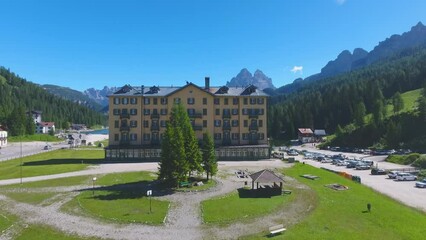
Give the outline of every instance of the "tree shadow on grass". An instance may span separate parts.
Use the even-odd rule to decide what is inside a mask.
[[[141,181],[127,183],[111,185],[112,186],[102,186],[91,188],[86,188],[77,191],[84,192],[93,192],[93,195],[89,197],[99,200],[109,200],[132,199],[136,199],[148,196],[147,195],[147,191],[152,189],[152,196],[157,197],[169,195],[175,192],[172,188],[167,188],[161,185],[158,180],[150,181],[145,180]],[[102,193],[98,192],[102,190]]]
[[[71,164],[98,164],[105,163],[105,160],[103,159],[47,159],[49,160],[44,160],[28,162],[24,162],[23,165],[24,166],[33,166],[48,165],[52,165]]]

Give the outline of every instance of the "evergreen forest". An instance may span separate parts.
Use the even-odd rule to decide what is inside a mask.
[[[366,147],[376,146],[394,148],[408,147],[425,152],[426,136],[425,120],[426,110],[422,106],[426,94],[421,94],[413,108],[408,111],[401,111],[404,105],[400,98],[400,94],[411,90],[423,88],[426,82],[426,47],[417,47],[402,51],[387,59],[361,69],[333,77],[311,82],[289,94],[279,95],[271,97],[268,113],[268,134],[274,139],[288,140],[297,138],[297,128],[325,129],[329,133],[336,133],[337,137],[331,143],[343,146]],[[387,110],[387,105],[392,105],[394,110],[390,115]]]
[[[27,134],[31,134],[31,127],[26,126],[27,119],[25,112],[31,110],[35,110],[42,111],[42,121],[46,121],[55,122],[56,128],[62,128],[70,123],[81,123],[90,126],[102,124],[103,126],[106,122],[105,116],[100,113],[78,104],[49,93],[38,85],[30,82],[9,70],[4,67],[0,67],[0,125],[6,126],[10,131],[10,135]]]

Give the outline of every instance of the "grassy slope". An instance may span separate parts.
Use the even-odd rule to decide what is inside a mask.
[[[109,174],[99,178],[95,183],[95,191],[90,188],[84,191],[62,208],[66,211],[72,211],[72,209],[79,208],[87,215],[110,221],[126,223],[136,222],[150,224],[162,224],[168,210],[169,202],[157,200],[154,196],[151,201],[152,207],[152,213],[150,213],[150,199],[146,196],[146,192],[142,190],[155,179],[156,175],[146,172],[133,172],[129,173],[125,173]],[[101,185],[100,189],[97,188]]]
[[[384,239],[423,239],[426,234],[426,214],[422,212],[403,205],[388,197],[378,193],[369,188],[351,181],[332,173],[306,165],[299,164],[294,167],[285,171],[284,174],[293,177],[312,188],[319,195],[319,202],[317,207],[312,214],[299,224],[289,227],[285,233],[274,238],[276,239]],[[349,190],[343,191],[336,191],[323,186],[324,184],[339,183],[349,187]],[[314,181],[299,177],[301,174],[311,174],[319,176],[321,178]],[[257,239],[264,238],[265,233],[249,237],[249,239]],[[366,212],[366,204],[371,202],[372,206],[371,213]]]
[[[8,139],[9,142],[30,142],[34,141],[51,142],[60,142],[64,140],[47,134],[35,134],[33,135],[25,135],[21,137],[22,136],[9,136]]]
[[[225,224],[234,221],[246,220],[273,212],[275,210],[285,203],[289,202],[293,199],[293,195],[282,195],[269,198],[253,198],[249,197],[245,198],[240,198],[238,192],[234,192],[231,194],[204,201],[201,203],[204,222],[209,223]]]
[[[26,157],[0,162],[0,179],[20,178],[20,164],[23,163],[22,172],[22,177],[28,177],[54,174],[68,172],[82,170],[92,164],[96,164],[104,160],[104,151],[64,150],[57,150]]]

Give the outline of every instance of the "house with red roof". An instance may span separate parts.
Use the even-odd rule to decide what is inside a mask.
[[[49,133],[51,131],[55,132],[55,123],[53,122],[39,122],[37,123],[36,124],[36,133],[45,134]]]
[[[315,142],[315,139],[313,131],[309,128],[299,128],[298,131],[298,138],[301,143],[311,143]]]

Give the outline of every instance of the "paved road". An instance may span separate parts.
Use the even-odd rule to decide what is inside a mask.
[[[19,143],[13,142],[15,143],[8,143],[7,147],[2,147],[0,150],[0,161],[3,161],[20,157],[21,155],[21,143],[17,142]],[[22,145],[22,156],[23,156],[33,155],[41,152],[45,152],[48,150],[44,150],[45,145],[46,147],[46,142],[40,142],[23,142]],[[51,142],[47,143],[53,148],[51,150],[61,149],[59,148],[67,147],[68,149],[69,145],[66,142],[50,143]]]
[[[295,158],[306,163],[319,168],[322,167],[333,170],[346,172],[352,175],[361,176],[361,183],[366,185],[405,204],[422,210],[426,212],[426,189],[416,188],[414,181],[399,182],[388,178],[387,175],[371,175],[369,170],[357,170],[340,166],[336,166],[329,163],[321,163],[314,160],[309,160],[303,159],[303,156],[298,156]],[[391,163],[383,162],[386,156],[372,156],[342,153],[346,155],[353,155],[359,157],[363,157],[367,159],[375,161],[375,167],[377,163],[380,168],[389,169],[401,169],[406,168],[409,166],[395,164]],[[297,147],[294,149],[302,150],[306,150],[314,152],[319,152],[325,154],[337,154],[339,153],[313,149],[309,147]]]

